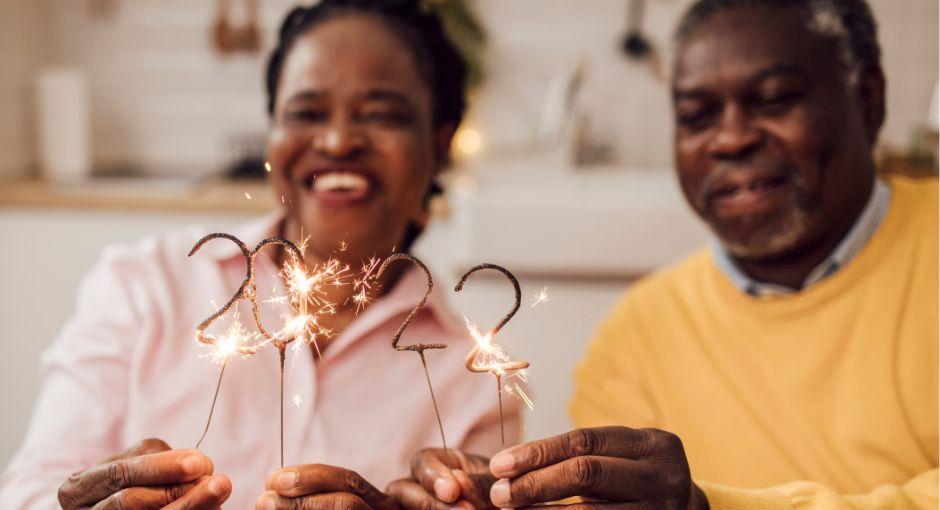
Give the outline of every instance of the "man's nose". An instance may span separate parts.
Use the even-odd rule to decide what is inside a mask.
[[[322,154],[335,159],[344,159],[355,155],[364,150],[368,142],[367,138],[361,127],[345,119],[338,119],[329,123],[323,130],[316,134],[312,142],[313,148]]]
[[[726,108],[723,113],[715,135],[710,142],[708,148],[709,152],[713,157],[723,159],[737,159],[748,156],[763,142],[764,136],[762,131],[754,125],[746,111],[739,106],[733,105]]]

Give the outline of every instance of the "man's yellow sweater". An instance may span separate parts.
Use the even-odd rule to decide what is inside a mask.
[[[938,181],[895,178],[888,182],[893,189],[890,208],[880,227],[855,259],[831,277],[796,294],[755,299],[741,292],[720,272],[707,249],[637,283],[604,322],[576,374],[577,390],[570,409],[578,427],[609,425],[662,428],[682,437],[694,477],[705,490],[712,509],[871,508],[938,508]]]

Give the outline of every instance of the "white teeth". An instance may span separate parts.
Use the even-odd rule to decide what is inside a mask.
[[[315,192],[344,190],[355,191],[365,190],[369,184],[368,180],[360,174],[347,172],[330,172],[317,175],[313,182],[313,189]]]

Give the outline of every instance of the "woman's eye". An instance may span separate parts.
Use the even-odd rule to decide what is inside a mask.
[[[319,122],[325,120],[328,116],[326,111],[315,109],[298,109],[294,110],[289,110],[285,112],[284,119],[289,122]]]
[[[407,112],[391,109],[374,109],[362,111],[361,117],[364,121],[384,125],[399,126],[403,126],[410,123],[411,117]]]

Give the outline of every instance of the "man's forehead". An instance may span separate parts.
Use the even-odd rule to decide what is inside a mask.
[[[822,65],[835,64],[836,51],[832,43],[810,29],[803,10],[792,8],[741,6],[715,14],[690,34],[680,46],[677,55],[673,84],[678,88],[695,87],[699,82],[712,80],[721,76],[747,78],[776,69],[785,69],[789,71],[804,70],[809,74],[813,74],[813,68]]]

